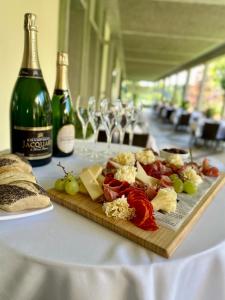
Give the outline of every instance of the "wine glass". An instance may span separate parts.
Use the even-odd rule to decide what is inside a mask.
[[[110,154],[110,147],[112,139],[112,135],[115,122],[115,116],[113,110],[110,109],[109,107],[110,107],[108,99],[103,99],[100,103],[100,108],[102,123],[105,129],[107,138],[107,150],[105,154],[108,155]]]
[[[86,138],[87,136],[87,131],[89,120],[89,116],[88,111],[86,107],[82,106],[81,96],[78,96],[76,103],[76,109],[77,115],[80,121],[82,128],[83,143]],[[86,153],[87,151],[87,147],[85,146],[81,149],[81,153]]]
[[[110,109],[111,111],[114,115],[114,123],[113,127],[111,131],[111,139],[113,138],[114,134],[118,131],[119,136],[120,138],[122,127],[121,129],[122,116],[123,112],[122,108],[122,104],[120,99],[117,99],[111,102]]]
[[[124,138],[125,133],[129,126],[130,126],[132,119],[133,112],[134,108],[134,105],[132,100],[131,100],[124,104],[123,105],[123,111],[121,119],[120,128],[121,128],[120,133],[120,144],[123,144]]]
[[[94,133],[94,150],[91,155],[90,157],[94,159],[96,159],[100,156],[99,155],[96,151],[96,145],[98,138],[99,131],[101,124],[101,115],[100,111],[97,111],[96,108],[96,101],[95,97],[90,97],[88,101],[88,110],[89,120],[92,126]]]
[[[139,116],[142,110],[142,103],[140,102],[135,106],[134,106],[132,111],[130,123],[129,140],[129,145],[132,145],[133,141],[135,127],[137,123]]]

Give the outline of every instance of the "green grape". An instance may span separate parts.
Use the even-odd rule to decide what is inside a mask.
[[[72,172],[69,172],[65,177],[67,181],[67,179],[70,180],[74,180],[75,178],[75,177]]]
[[[179,177],[177,174],[172,174],[170,177],[170,178],[172,182],[180,178]]]
[[[65,187],[65,180],[63,179],[57,179],[55,182],[54,186],[56,190],[60,191],[64,191]]]
[[[183,187],[184,191],[189,194],[192,195],[196,193],[197,191],[197,186],[191,181],[185,181]]]
[[[176,179],[174,179],[173,182],[173,186],[176,193],[182,193],[184,188],[184,185],[182,180],[178,178]]]
[[[65,185],[65,190],[67,194],[73,195],[77,193],[78,191],[79,193],[79,185],[77,181],[76,182],[75,178],[72,180],[66,180]]]

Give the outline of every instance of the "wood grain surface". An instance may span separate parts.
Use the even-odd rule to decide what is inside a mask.
[[[51,189],[48,192],[52,200],[98,223],[107,228],[152,251],[163,257],[169,258],[174,252],[200,217],[203,212],[213,199],[220,188],[222,187],[225,182],[225,174],[222,174],[211,188],[187,218],[180,228],[176,231],[166,228],[160,225],[158,230],[154,232],[146,231],[140,229],[128,221],[120,220],[115,220],[106,216],[102,209],[102,205],[91,200],[89,196],[79,193],[73,196]]]

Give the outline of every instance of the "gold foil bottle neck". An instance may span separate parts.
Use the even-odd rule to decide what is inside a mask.
[[[36,21],[36,17],[37,18],[35,14],[30,13],[26,13],[24,16],[24,27],[25,29],[37,31]]]
[[[68,60],[68,54],[65,52],[58,52],[57,55],[57,65],[62,65],[67,66],[69,65]]]
[[[22,68],[33,69],[40,69],[37,47],[37,31],[36,20],[36,16],[35,14],[27,13],[24,17],[24,35],[25,33],[24,42],[24,52],[23,57]]]

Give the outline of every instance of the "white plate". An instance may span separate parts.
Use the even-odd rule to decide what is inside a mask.
[[[4,220],[8,220],[22,218],[27,217],[44,213],[52,210],[53,209],[53,205],[52,202],[49,206],[44,208],[31,210],[27,210],[19,212],[8,212],[0,209],[0,221]]]

